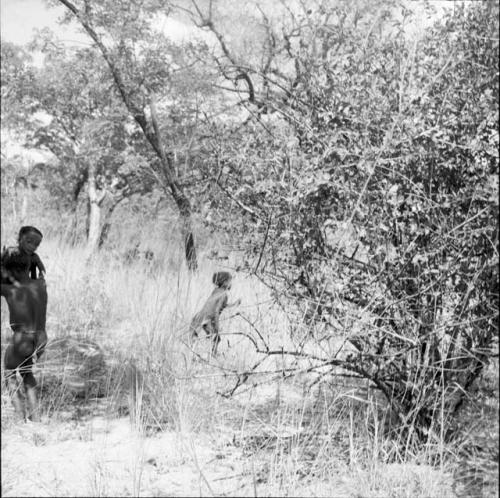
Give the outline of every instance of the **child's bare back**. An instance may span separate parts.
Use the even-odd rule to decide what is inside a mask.
[[[233,303],[228,303],[229,297],[228,292],[231,288],[232,278],[231,274],[227,272],[218,272],[213,275],[212,280],[216,287],[211,294],[200,311],[196,313],[191,322],[190,329],[193,336],[197,337],[199,329],[203,329],[208,336],[212,336],[213,344],[212,350],[215,355],[220,341],[220,331],[219,320],[221,312],[226,308],[238,305],[242,301],[238,300]]]

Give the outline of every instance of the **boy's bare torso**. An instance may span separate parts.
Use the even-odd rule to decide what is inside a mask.
[[[192,323],[192,327],[199,327],[218,317],[223,310],[227,306],[228,300],[228,293],[226,289],[216,288],[209,297],[201,310],[194,317]]]

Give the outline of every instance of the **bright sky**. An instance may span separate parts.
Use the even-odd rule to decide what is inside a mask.
[[[75,25],[65,25],[61,27],[56,21],[65,11],[64,6],[48,8],[43,0],[0,0],[0,32],[3,40],[22,45],[29,43],[35,34],[35,30],[47,27],[54,31],[57,37],[69,45],[90,44],[88,36],[80,32]],[[163,19],[156,22],[157,28],[163,31],[173,39],[183,39],[191,37],[195,28],[186,25],[172,19]]]
[[[8,41],[18,44],[24,44],[29,42],[33,38],[36,29],[40,29],[47,27],[61,34],[62,30],[57,23],[57,19],[64,10],[61,8],[47,8],[43,0],[0,0],[0,31],[2,39]],[[84,36],[76,32],[76,30],[68,30],[67,25],[64,29],[69,34],[69,38],[77,42],[83,40]]]
[[[62,27],[58,25],[57,20],[65,10],[63,6],[48,8],[43,0],[0,0],[0,33],[3,40],[23,45],[29,42],[35,34],[35,30],[47,27],[54,31],[57,37],[69,45],[77,46],[90,43],[88,37],[77,29],[75,25],[66,25]],[[156,27],[173,39],[178,40],[192,37],[196,30],[200,36],[200,31],[195,28],[171,19],[164,19],[156,21]],[[449,0],[429,0],[439,13],[445,7],[452,8],[454,2]],[[423,4],[422,0],[408,0],[408,7],[419,11]],[[423,17],[416,21],[416,29],[430,22]]]
[[[22,45],[31,41],[35,33],[35,29],[40,29],[47,27],[59,33],[63,33],[57,23],[61,9],[48,9],[42,0],[0,0],[0,34],[3,41],[7,41]],[[29,149],[19,144],[17,138],[10,136],[9,131],[2,128],[1,133],[1,152],[3,158],[18,156],[23,156],[22,164],[27,167],[34,163],[47,159],[47,155],[33,149]],[[71,40],[78,42],[83,40],[85,36],[78,34],[75,29],[74,33],[70,31]],[[35,55],[35,63],[42,58]]]
[[[40,29],[48,27],[55,32],[58,37],[70,44],[88,43],[88,38],[76,29],[66,25],[62,28],[58,25],[57,20],[64,11],[63,7],[48,8],[43,0],[0,0],[0,30],[2,39],[19,44],[24,44],[29,42],[35,34],[35,29]],[[186,38],[193,33],[193,28],[173,20],[169,19],[160,23],[172,38]],[[432,4],[439,10],[445,6],[450,7],[454,2],[441,0],[430,0]],[[421,2],[410,1],[408,5],[414,8]]]

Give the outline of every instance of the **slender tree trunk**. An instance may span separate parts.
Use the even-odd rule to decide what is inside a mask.
[[[28,185],[24,185],[22,188],[22,200],[21,207],[20,220],[20,224],[22,225],[26,224],[28,213],[29,204],[30,190]]]
[[[17,219],[17,206],[16,206],[18,195],[18,189],[16,185],[17,184],[14,184],[13,189],[13,194],[11,198],[12,210],[12,218],[15,226],[19,225],[18,224]]]
[[[90,205],[88,195],[88,191],[83,188],[87,185],[88,175],[88,166],[80,175],[73,189],[72,204],[71,211],[72,209],[72,218],[69,230],[69,233],[66,238],[72,246],[76,246],[80,239],[81,232],[84,231],[85,238],[88,239]],[[83,208],[81,202],[86,202],[87,214],[85,218],[85,226],[81,227],[79,222],[80,216],[79,210]],[[82,200],[80,195],[84,191],[84,197]]]
[[[89,211],[88,225],[87,254],[91,255],[98,249],[101,230],[101,206],[104,195],[103,193],[98,193],[96,185],[95,169],[95,165],[91,165],[89,168],[88,185]]]
[[[186,260],[188,267],[191,271],[197,270],[197,256],[192,226],[190,202],[178,184],[174,169],[170,158],[166,155],[161,137],[157,116],[154,94],[150,96],[150,102],[151,118],[155,135],[155,137],[149,137],[150,142],[155,143],[157,152],[161,160],[163,171],[173,198],[178,208],[181,219],[181,231],[184,243]]]
[[[20,220],[20,224],[24,225],[28,222],[29,214],[29,209],[31,193],[30,172],[32,164],[28,164],[25,171],[25,174],[18,178],[18,182],[21,187],[21,199]]]
[[[99,235],[98,247],[101,248],[104,243],[107,239],[109,232],[111,228],[111,222],[110,220],[113,213],[116,208],[124,198],[121,197],[115,200],[114,200],[112,205],[110,206],[105,215]]]
[[[29,201],[29,191],[27,179],[25,176],[20,176],[15,180],[14,187],[14,193],[12,205],[13,209],[14,220],[16,220],[16,224],[24,225],[26,223],[28,211]],[[20,200],[20,210],[16,209],[19,205]]]

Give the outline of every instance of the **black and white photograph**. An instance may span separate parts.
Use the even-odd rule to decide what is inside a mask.
[[[499,498],[499,0],[0,0],[1,96],[0,249],[1,297],[1,497],[244,497],[419,498]]]

